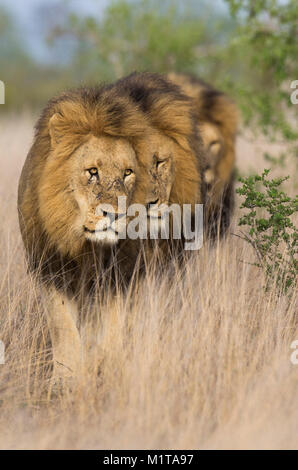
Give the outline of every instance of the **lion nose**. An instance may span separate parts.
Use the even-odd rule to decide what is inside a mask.
[[[146,205],[147,210],[150,210],[151,207],[159,204],[159,198],[156,199],[156,200],[148,202]]]

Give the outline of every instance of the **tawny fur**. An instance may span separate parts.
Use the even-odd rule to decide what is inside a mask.
[[[201,80],[189,75],[172,73],[168,76],[173,82],[180,86],[184,93],[193,99],[196,121],[201,133],[206,153],[206,168],[204,171],[204,179],[207,186],[206,209],[206,213],[207,231],[213,235],[224,233],[229,225],[234,206],[234,180],[235,158],[235,140],[238,124],[238,111],[234,102],[224,93],[215,89]],[[215,148],[211,151],[210,146],[215,139],[218,143],[218,152],[214,160]]]
[[[174,168],[174,178],[171,189],[170,202],[194,204],[204,202],[204,191],[202,178],[205,161],[203,146],[199,131],[196,127],[196,120],[192,100],[180,91],[179,87],[159,75],[144,73],[140,74],[135,73],[121,80],[119,84],[144,114],[150,127],[145,138],[137,139],[136,144],[138,150],[137,155],[140,162],[150,171],[154,154],[170,150],[173,156]]]

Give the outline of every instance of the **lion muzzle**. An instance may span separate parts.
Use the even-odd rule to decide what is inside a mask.
[[[88,222],[84,226],[84,231],[87,238],[91,240],[96,242],[100,242],[110,244],[114,244],[118,242],[119,238],[119,234],[123,234],[126,230],[126,213],[119,213],[114,210],[113,206],[105,204],[100,204],[96,209],[94,214],[89,218]]]

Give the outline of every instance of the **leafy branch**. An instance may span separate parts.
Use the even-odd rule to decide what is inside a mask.
[[[290,287],[295,285],[297,279],[298,269],[297,250],[298,231],[293,221],[295,213],[298,213],[298,196],[292,198],[285,193],[281,188],[282,183],[290,177],[270,179],[268,177],[270,170],[264,170],[261,176],[256,175],[238,179],[243,185],[235,191],[243,197],[246,198],[239,208],[244,209],[248,209],[248,212],[239,219],[239,226],[247,226],[249,229],[247,233],[241,233],[240,237],[252,246],[256,254],[257,260],[254,265],[263,269],[266,275],[266,289],[276,279],[277,283],[283,292],[287,292]]]

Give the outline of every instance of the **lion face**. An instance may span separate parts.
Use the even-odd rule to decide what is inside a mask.
[[[156,132],[147,137],[145,141],[141,142],[137,147],[138,157],[145,171],[147,179],[147,187],[145,200],[148,210],[148,214],[153,216],[160,206],[169,204],[170,195],[174,181],[174,146],[171,140],[165,136]]]
[[[174,180],[174,148],[171,139],[153,130],[152,132],[136,146],[137,158],[140,163],[143,175],[142,179],[146,182],[142,196],[138,201],[145,205],[147,210],[147,217],[150,222],[151,229],[154,228],[158,232],[164,225],[166,219],[164,217],[168,211],[170,196]],[[147,230],[149,229],[149,225],[147,225]]]
[[[92,137],[77,149],[71,157],[75,165],[72,183],[74,197],[80,209],[77,222],[87,239],[104,244],[114,244],[118,242],[120,234],[126,230],[126,219],[125,215],[126,205],[130,204],[136,182],[137,163],[134,150],[126,140],[120,138],[106,137]],[[119,203],[119,197],[124,197],[122,207]]]

